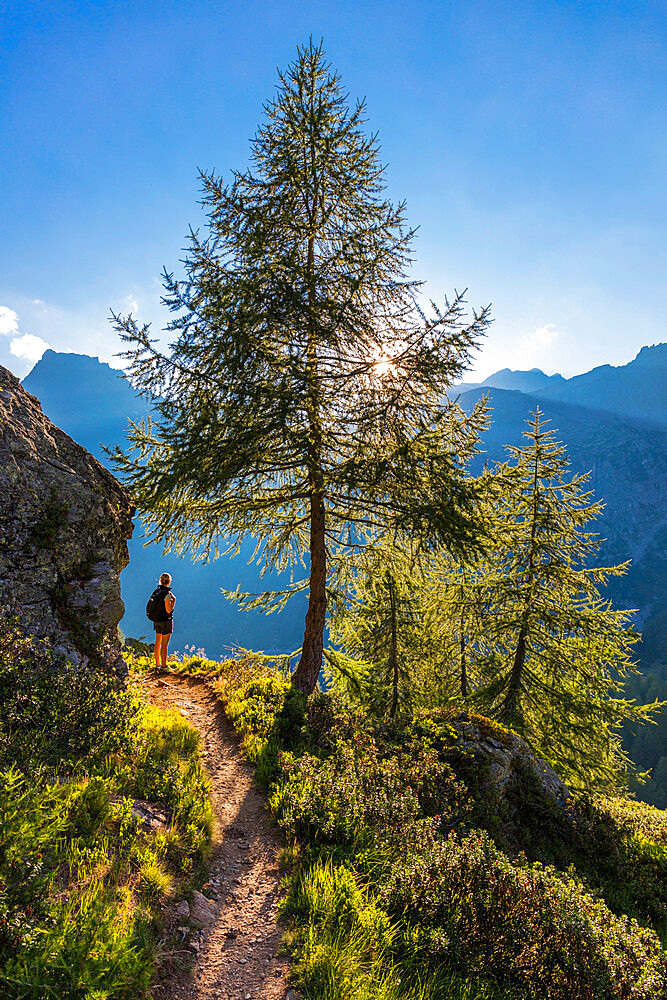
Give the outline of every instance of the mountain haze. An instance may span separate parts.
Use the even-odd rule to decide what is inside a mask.
[[[565,444],[573,473],[590,472],[590,489],[606,503],[603,515],[593,528],[604,540],[599,559],[600,564],[609,565],[632,559],[627,575],[610,581],[609,591],[617,605],[638,609],[640,624],[664,605],[663,587],[667,570],[667,430],[649,426],[635,420],[517,391],[479,388],[464,392],[459,400],[468,411],[484,395],[488,396],[493,423],[483,437],[484,454],[477,460],[479,469],[485,460],[502,461],[506,458],[506,445],[524,445],[525,421],[537,406],[556,433],[556,439]]]
[[[506,457],[505,445],[520,445],[528,418],[538,404],[568,450],[573,472],[591,471],[591,487],[607,506],[596,530],[606,539],[600,558],[604,564],[634,560],[627,576],[612,583],[615,603],[638,609],[640,623],[665,610],[664,581],[667,577],[667,412],[665,397],[667,344],[644,348],[634,360],[623,367],[602,366],[572,379],[546,375],[537,369],[526,372],[501,371],[477,385],[457,387],[463,407],[470,408],[481,395],[489,395],[493,422],[483,439],[484,459],[500,461]],[[255,591],[286,585],[286,577],[260,578],[257,568],[246,564],[252,550],[248,544],[242,556],[205,565],[163,554],[154,544],[144,548],[139,521],[131,545],[131,562],[122,579],[126,612],[122,627],[126,634],[135,636],[149,632],[150,625],[144,615],[145,602],[160,571],[172,572],[178,603],[174,644],[203,646],[214,656],[226,645],[237,644],[272,650],[297,648],[302,638],[303,607],[296,598],[284,613],[268,617],[239,610],[220,593],[220,588]],[[137,397],[121,373],[91,357],[47,351],[23,382],[25,388],[40,399],[46,415],[108,465],[101,444],[124,443],[128,418],[138,420],[146,414],[146,403]]]
[[[190,557],[180,558],[173,554],[162,554],[161,546],[145,544],[141,521],[137,517],[134,535],[129,543],[130,563],[121,578],[122,596],[125,603],[125,614],[120,627],[127,637],[152,636],[152,625],[145,616],[146,602],[160,574],[166,571],[172,575],[174,592],[177,596],[173,648],[182,650],[186,645],[205,649],[209,655],[220,656],[228,646],[242,645],[269,652],[288,651],[299,647],[303,632],[303,602],[296,596],[281,615],[266,616],[257,612],[241,611],[221,593],[221,588],[254,592],[287,585],[289,577],[269,573],[262,579],[256,566],[247,564],[254,547],[249,540],[236,558],[223,557],[212,563],[192,563]],[[91,357],[48,350],[23,381],[24,387],[39,399],[46,415],[109,468],[110,462],[102,446],[125,445],[129,418],[135,422],[148,414],[145,401],[136,395],[122,373]]]
[[[538,392],[545,387],[553,383],[561,383],[567,381],[559,374],[549,376],[539,369],[535,368],[528,371],[517,371],[506,368],[498,371],[480,383],[463,383],[455,388],[460,392],[463,392],[481,388],[493,388],[515,390],[527,393],[534,391]]]
[[[519,371],[504,369],[490,376],[482,383],[463,383],[455,388],[460,394],[482,388],[516,390],[539,397],[577,405],[593,410],[611,413],[661,427],[667,426],[667,343],[643,347],[634,360],[623,366],[604,365],[566,380],[560,375],[547,376],[541,370]]]

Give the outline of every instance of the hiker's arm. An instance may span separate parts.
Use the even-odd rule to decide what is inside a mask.
[[[170,593],[165,598],[165,606],[168,613],[171,613],[176,603],[176,599],[174,595]]]

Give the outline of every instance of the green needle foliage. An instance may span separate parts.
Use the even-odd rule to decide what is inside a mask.
[[[363,552],[349,577],[346,600],[339,602],[330,624],[330,636],[336,648],[326,650],[332,690],[343,697],[347,703],[360,706],[376,715],[388,714],[392,719],[399,709],[411,711],[419,686],[415,673],[424,639],[419,602],[419,590],[415,582],[420,571],[418,565],[396,547],[384,542]]]
[[[420,284],[408,277],[413,232],[405,227],[405,205],[394,206],[386,199],[377,137],[366,133],[363,102],[351,110],[337,74],[329,70],[322,49],[310,43],[283,75],[252,145],[251,167],[226,185],[212,173],[202,173],[203,202],[208,214],[208,234],[190,233],[183,281],[165,272],[166,303],[174,315],[167,328],[176,337],[166,353],[131,316],[113,318],[126,343],[131,382],[154,403],[154,421],[133,427],[129,452],[116,451],[116,460],[143,513],[150,537],[177,551],[204,558],[237,551],[243,539],[252,535],[263,568],[309,566],[308,576],[279,595],[262,595],[255,604],[270,611],[300,589],[310,591],[303,648],[293,683],[305,692],[314,689],[320,668],[331,566],[368,531],[389,524],[464,552],[474,544],[477,534],[474,482],[462,476],[460,457],[484,415],[480,408],[469,418],[447,400],[446,391],[465,371],[471,351],[489,323],[488,308],[466,316],[462,294],[425,310],[419,301]]]
[[[657,706],[639,706],[622,697],[623,679],[634,670],[630,652],[638,637],[630,624],[631,612],[615,610],[599,593],[610,576],[622,574],[627,566],[588,567],[601,541],[585,527],[601,514],[602,506],[585,487],[589,475],[569,475],[565,449],[554,440],[554,432],[546,429],[538,408],[525,434],[527,446],[510,448],[510,488],[496,512],[496,548],[481,567],[485,605],[484,636],[478,644],[482,684],[475,697],[485,710],[529,740],[538,752],[573,786],[611,787],[624,781],[630,763],[622,750],[619,730],[624,721],[648,720]]]
[[[332,686],[349,703],[377,714],[394,715],[398,707],[414,711],[460,702],[479,709],[526,738],[573,788],[611,789],[625,785],[634,768],[622,747],[622,728],[629,723],[650,721],[661,704],[639,705],[623,693],[625,680],[636,672],[630,654],[638,636],[630,624],[632,612],[614,609],[600,594],[610,576],[622,574],[627,566],[591,567],[601,541],[586,528],[603,509],[586,488],[588,475],[571,475],[565,451],[545,425],[538,409],[528,427],[525,447],[510,448],[510,462],[481,477],[477,485],[484,512],[484,553],[468,560],[459,560],[442,548],[409,557],[400,539],[379,543],[358,558],[340,584],[347,597],[338,602],[330,633],[338,648],[329,654]]]

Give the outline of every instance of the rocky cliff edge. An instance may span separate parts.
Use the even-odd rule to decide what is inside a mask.
[[[117,626],[125,611],[120,593],[120,573],[129,561],[127,542],[132,533],[134,509],[125,490],[100,463],[45,416],[37,399],[26,392],[10,372],[0,366],[0,609],[18,616],[25,630],[39,637],[48,637],[72,663],[114,669],[121,677],[127,670],[121,656]]]

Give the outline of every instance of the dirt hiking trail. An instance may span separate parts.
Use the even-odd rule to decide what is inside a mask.
[[[241,755],[237,740],[218,700],[203,681],[171,674],[153,674],[146,678],[145,689],[150,703],[161,707],[178,709],[200,733],[203,761],[212,785],[211,800],[215,818],[208,882],[203,893],[214,901],[210,904],[197,896],[192,905],[191,922],[201,915],[202,934],[191,939],[192,958],[183,962],[184,954],[165,961],[151,995],[157,1000],[282,1000],[297,997],[287,986],[288,959],[277,955],[281,935],[275,915],[281,889],[277,858],[280,845],[278,837],[269,825],[265,795],[253,786],[253,770]],[[188,921],[175,905],[166,914],[168,927],[174,930]]]

